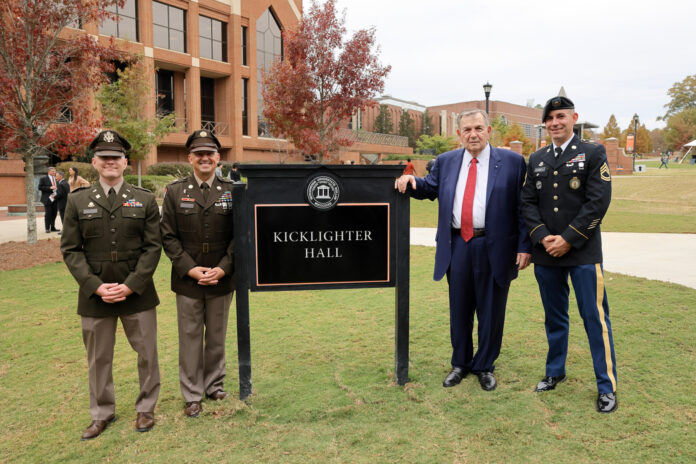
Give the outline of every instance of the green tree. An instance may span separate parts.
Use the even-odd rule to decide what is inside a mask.
[[[504,139],[509,129],[507,122],[499,116],[490,121],[492,128],[490,139],[491,145],[496,147],[505,145]]]
[[[681,150],[684,144],[696,139],[696,108],[692,108],[681,111],[669,118],[664,132],[664,136],[668,147],[677,150]]]
[[[435,150],[436,155],[452,150],[457,147],[458,143],[455,137],[450,136],[432,135],[422,134],[416,142],[416,147],[418,151],[427,150]]]
[[[416,133],[415,128],[415,121],[411,117],[407,110],[403,110],[400,118],[399,125],[399,135],[403,136],[408,137],[408,145],[413,148],[415,145],[415,137]]]
[[[428,113],[427,108],[423,113],[420,133],[419,135],[423,135],[432,136],[434,127],[433,128],[432,116]]]
[[[621,130],[617,123],[615,115],[612,113],[607,124],[604,128],[603,132],[600,137],[602,140],[606,140],[607,138],[614,137],[618,139],[621,137]]]
[[[668,109],[666,113],[661,119],[666,120],[686,109],[692,108],[696,108],[696,74],[685,77],[685,79],[680,82],[676,82],[667,92],[671,99],[670,102],[663,106]]]
[[[643,124],[638,127],[638,134],[636,148],[636,153],[642,154],[651,153],[653,150],[653,145],[649,130]],[[633,123],[629,123],[629,127],[623,131],[620,137],[620,146],[626,147],[627,135],[634,135],[634,127]]]
[[[162,138],[173,131],[176,115],[172,113],[162,117],[149,118],[144,116],[143,106],[142,102],[150,98],[149,80],[153,77],[146,69],[140,57],[135,57],[131,63],[123,70],[117,70],[117,80],[112,83],[103,85],[98,93],[96,98],[100,104],[105,127],[113,129],[121,134],[130,142],[132,147],[129,153],[129,159],[138,161],[138,184],[141,184],[140,164],[152,147],[157,145]]]
[[[387,105],[383,104],[379,104],[379,111],[378,115],[375,120],[374,132],[379,133],[385,134],[389,134],[393,133],[393,124],[391,119],[391,115]]]

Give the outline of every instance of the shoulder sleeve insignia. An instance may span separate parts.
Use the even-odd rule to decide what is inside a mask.
[[[611,180],[610,171],[606,161],[605,161],[601,167],[600,170],[600,177],[603,181],[610,182]]]

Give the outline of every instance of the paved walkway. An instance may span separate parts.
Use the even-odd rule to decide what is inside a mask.
[[[621,233],[615,232],[603,232],[604,270],[634,276],[680,284],[696,289],[696,272],[694,272],[694,263],[696,263],[696,234]],[[435,229],[427,228],[411,228],[411,244],[416,245],[435,246]]]
[[[603,232],[604,268],[609,271],[656,280],[665,281],[696,288],[696,273],[693,268],[696,261],[696,234],[660,234]],[[26,219],[22,217],[1,217],[0,222],[0,243],[11,241],[26,241]],[[416,245],[435,246],[435,228],[411,228],[411,244]],[[43,225],[43,215],[39,214],[37,218],[38,239],[59,237],[57,233],[46,234]],[[6,210],[0,210],[0,216],[6,216]],[[55,224],[60,228],[60,217]]]

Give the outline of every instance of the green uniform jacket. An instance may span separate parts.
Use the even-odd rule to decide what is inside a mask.
[[[159,209],[154,196],[149,190],[139,188],[124,182],[112,207],[99,182],[89,187],[76,190],[69,195],[61,239],[61,250],[65,263],[79,285],[78,315],[92,317],[105,317],[131,314],[154,308],[159,302],[152,277],[161,257],[161,242],[159,226]],[[94,293],[102,283],[123,283],[134,292],[121,303],[106,303]]]
[[[575,135],[558,160],[554,155],[552,146],[545,147],[530,156],[525,184],[522,191],[522,200],[521,211],[528,227],[533,245],[532,261],[537,264],[548,266],[571,266],[602,263],[602,253],[600,224],[609,206],[611,198],[611,179],[605,148],[600,144],[583,142]],[[553,257],[547,253],[540,240],[548,235],[560,235],[571,245],[571,249],[564,255],[558,258]]]
[[[172,261],[171,288],[173,292],[192,298],[202,299],[207,297],[224,295],[234,290],[233,223],[232,198],[232,181],[218,176],[214,178],[207,201],[203,201],[203,196],[194,176],[171,182],[167,187],[162,209],[161,233],[165,253]],[[195,266],[220,267],[226,274],[215,286],[202,286],[186,274]]]

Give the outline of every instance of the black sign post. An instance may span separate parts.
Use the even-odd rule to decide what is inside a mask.
[[[408,381],[409,333],[409,198],[394,191],[394,181],[402,172],[401,166],[304,165],[242,165],[238,168],[248,180],[248,184],[235,184],[233,192],[235,228],[235,259],[240,398],[244,401],[252,391],[248,291],[395,287],[396,304],[395,319],[395,372],[397,384],[402,385]]]

